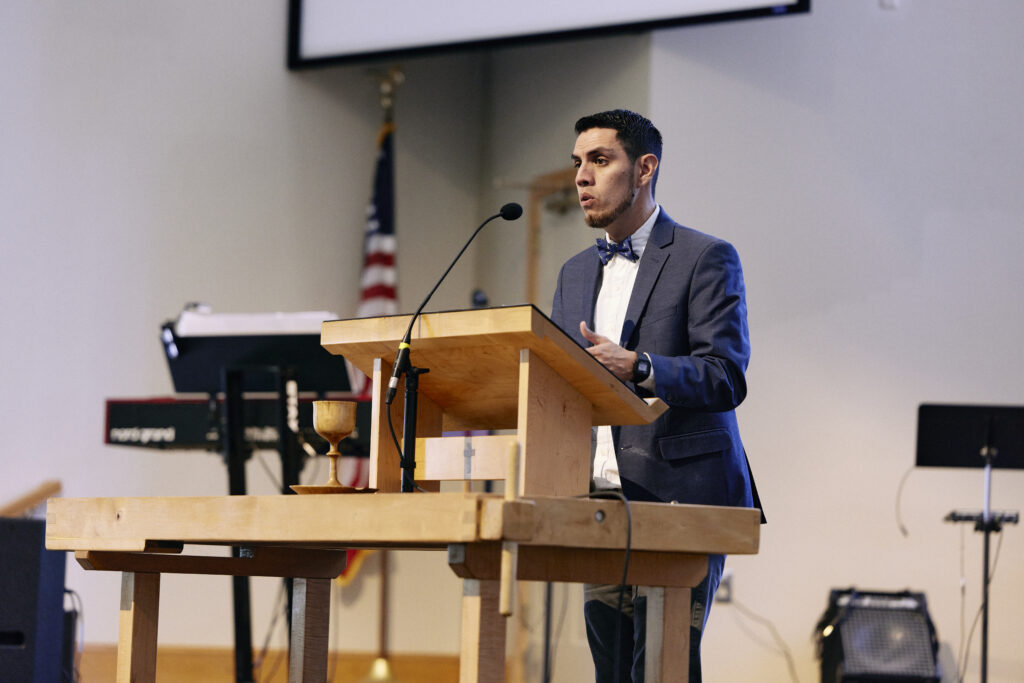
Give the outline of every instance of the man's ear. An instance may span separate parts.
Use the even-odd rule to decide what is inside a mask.
[[[659,162],[657,157],[653,154],[644,154],[637,159],[637,180],[640,185],[646,184],[651,185],[653,181]]]

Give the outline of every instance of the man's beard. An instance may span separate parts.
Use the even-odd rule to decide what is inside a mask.
[[[590,214],[585,213],[584,217],[587,225],[593,228],[605,228],[617,219],[630,208],[636,195],[630,194],[617,206],[613,209],[602,213]]]
[[[605,228],[616,220],[631,207],[636,197],[636,192],[634,190],[629,192],[619,205],[610,210],[600,213],[590,214],[584,213],[585,223],[592,228]],[[634,188],[635,174],[634,169],[630,169],[628,183],[630,188]]]

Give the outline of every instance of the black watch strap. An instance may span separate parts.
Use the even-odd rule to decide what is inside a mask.
[[[652,370],[650,361],[646,355],[641,353],[637,353],[637,357],[633,365],[632,376],[631,380],[634,384],[638,384],[647,379],[650,375]]]

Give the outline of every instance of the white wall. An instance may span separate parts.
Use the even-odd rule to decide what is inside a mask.
[[[1016,2],[903,1],[894,12],[875,2],[821,2],[807,16],[668,31],[653,37],[651,114],[667,138],[661,197],[675,218],[735,241],[745,264],[754,354],[748,376],[751,394],[740,410],[741,425],[769,518],[758,557],[732,558],[736,595],[745,605],[772,619],[793,651],[802,681],[816,680],[811,632],[832,587],[926,591],[941,639],[957,651],[960,635],[960,566],[965,561],[967,628],[979,604],[982,536],[941,521],[948,510],[982,507],[981,471],[915,470],[907,480],[900,508],[909,536],[899,533],[895,510],[899,480],[915,460],[916,406],[925,401],[1022,404],[1024,381],[1021,253],[1024,198],[1018,189],[1024,166],[1024,134],[1019,123],[1024,91],[1019,35],[1024,6]],[[992,589],[989,681],[1024,680],[1024,663],[1019,646],[1024,610],[1024,529],[1009,526]],[[786,665],[763,628],[727,606],[714,613],[705,650],[711,680],[787,680]],[[1020,511],[1024,499],[1024,473],[1001,471],[994,476],[993,506]],[[976,633],[968,681],[978,679],[978,637]]]
[[[490,93],[484,163],[485,193],[494,207],[513,199],[527,207],[529,196],[524,187],[538,176],[573,167],[570,158],[574,138],[573,125],[582,114],[625,106],[646,111],[649,102],[650,44],[649,35],[629,35],[496,50],[490,55],[488,70]],[[513,304],[525,301],[525,260],[527,225],[526,218],[503,229],[499,225],[482,234],[477,276],[496,305]],[[592,231],[582,226],[577,209],[566,215],[545,211],[539,237],[541,250],[538,268],[538,306],[548,313],[559,268],[566,258],[588,245]]]
[[[1024,8],[1014,1],[902,0],[893,12],[877,3],[819,1],[809,16],[677,29],[654,34],[404,61],[408,80],[398,96],[398,199],[401,307],[411,310],[481,218],[526,193],[510,186],[566,166],[576,116],[621,105],[648,111],[667,138],[659,196],[675,219],[734,241],[745,263],[754,351],[741,424],[770,519],[758,557],[731,558],[738,600],[772,620],[794,654],[801,681],[816,680],[811,631],[833,586],[924,590],[944,643],[958,647],[961,534],[969,616],[978,607],[981,538],[940,521],[948,510],[981,506],[981,473],[915,470],[907,481],[900,509],[910,536],[899,534],[895,513],[897,483],[913,462],[916,405],[924,400],[1021,404],[1021,304],[1022,201],[1021,62],[1016,33]],[[225,490],[225,472],[215,455],[157,453],[101,446],[105,397],[159,395],[172,391],[156,332],[187,300],[205,300],[221,311],[355,310],[358,251],[379,119],[375,88],[364,65],[295,74],[283,70],[285,7],[264,3],[240,13],[200,1],[140,7],[95,0],[86,5],[18,0],[0,7],[0,221],[0,304],[3,309],[0,500],[14,496],[45,478],[60,477],[71,496],[220,494]],[[455,652],[458,586],[438,555],[412,553],[395,560],[395,603],[420,605],[416,616],[394,622],[392,645],[398,651]],[[523,301],[523,222],[490,226],[438,293],[433,308],[465,306],[471,287],[481,285],[498,305]],[[732,607],[718,606],[704,644],[708,681],[788,681],[786,665],[763,630]],[[230,599],[223,580],[179,577],[164,583],[161,642],[230,645]],[[990,681],[1024,679],[1024,660],[1016,646],[1024,605],[1021,530],[1008,526],[993,587]],[[86,598],[88,641],[113,642],[116,634],[117,577],[89,574],[70,564],[68,583]],[[339,598],[345,606],[338,642],[344,649],[373,650],[376,596],[372,571]],[[591,236],[576,217],[545,216],[541,303],[545,305],[557,265]],[[559,651],[559,681],[588,680],[577,610],[569,603]],[[994,506],[1020,510],[1024,474],[996,472]],[[263,637],[277,583],[255,582],[254,635]],[[248,469],[252,491],[271,492],[270,479],[254,461]],[[977,647],[967,681],[977,680]]]
[[[1024,157],[1021,58],[1016,33],[1024,8],[1011,0],[970,5],[948,1],[903,1],[896,10],[883,10],[880,3],[819,1],[810,15],[654,32],[648,58],[643,40],[524,49],[492,69],[493,175],[521,178],[559,168],[572,142],[571,123],[578,115],[617,105],[649,112],[667,139],[658,197],[675,219],[732,240],[741,252],[748,285],[753,348],[749,397],[740,410],[741,425],[769,517],[759,556],[729,558],[739,603],[770,619],[791,651],[800,681],[819,679],[811,633],[833,587],[925,591],[941,638],[949,681],[961,633],[961,565],[965,583],[966,631],[980,604],[981,536],[941,521],[949,510],[982,507],[981,471],[913,470],[917,405],[922,402],[1021,404],[1024,276],[1018,266],[1024,199],[1017,191]],[[716,606],[703,651],[708,681],[790,681],[786,662],[765,626],[735,607]],[[1024,679],[1024,662],[1017,646],[1024,604],[1021,529],[1008,526],[992,591],[989,680],[1016,681]],[[566,657],[585,668],[576,595],[571,592],[555,679],[583,682],[588,674],[563,668]],[[548,214],[541,229],[564,259],[592,236],[577,217]],[[1019,510],[1024,500],[1024,473],[996,471],[993,506]],[[979,634],[974,633],[966,681],[978,680]],[[491,264],[509,245],[490,234]],[[542,86],[545,97],[501,98]],[[508,266],[499,275],[505,282],[522,283]],[[557,260],[542,266],[542,277],[554,278]],[[896,504],[908,534],[899,531]],[[622,58],[605,71],[609,56]],[[908,474],[901,500],[896,490]]]
[[[204,300],[218,312],[332,310],[344,316],[355,314],[364,215],[370,191],[380,113],[376,85],[365,66],[295,74],[284,70],[286,3],[265,3],[239,8],[193,1],[157,6],[100,1],[78,4],[23,1],[4,3],[0,9],[0,218],[4,237],[0,260],[2,428],[0,499],[13,498],[47,478],[61,478],[67,496],[225,494],[226,471],[215,454],[147,451],[103,446],[104,398],[166,395],[173,391],[158,337],[160,324],[189,301]],[[403,307],[412,308],[475,223],[482,92],[479,57],[409,61],[397,109],[397,212],[401,227],[399,296]],[[394,623],[391,646],[408,651],[457,651],[458,644],[457,582],[439,553],[410,553],[395,558],[394,598],[405,603],[427,583],[437,588],[417,601],[424,613],[442,616]],[[164,583],[160,640],[165,643],[228,645],[232,642],[230,596],[226,579],[170,576]],[[87,641],[116,642],[118,576],[87,573],[71,562],[66,583],[85,598]],[[376,578],[367,576],[339,597],[346,603],[339,641],[347,649],[376,650]],[[262,642],[278,581],[254,581],[253,638]],[[437,296],[435,306],[455,307],[468,300],[471,259]],[[272,494],[276,487],[255,458],[248,466],[249,491]],[[264,454],[271,471],[278,472],[275,454]]]

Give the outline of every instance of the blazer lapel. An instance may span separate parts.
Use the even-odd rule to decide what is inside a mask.
[[[594,319],[597,297],[601,282],[602,264],[597,252],[597,246],[591,248],[593,255],[591,263],[587,264],[582,273],[582,291],[585,298],[580,299],[583,307],[581,319],[585,320],[589,329],[594,329]]]
[[[637,275],[628,305],[619,344],[629,349],[629,342],[632,338],[655,285],[668,257],[665,247],[673,242],[673,221],[662,211],[653,228],[639,263]]]

